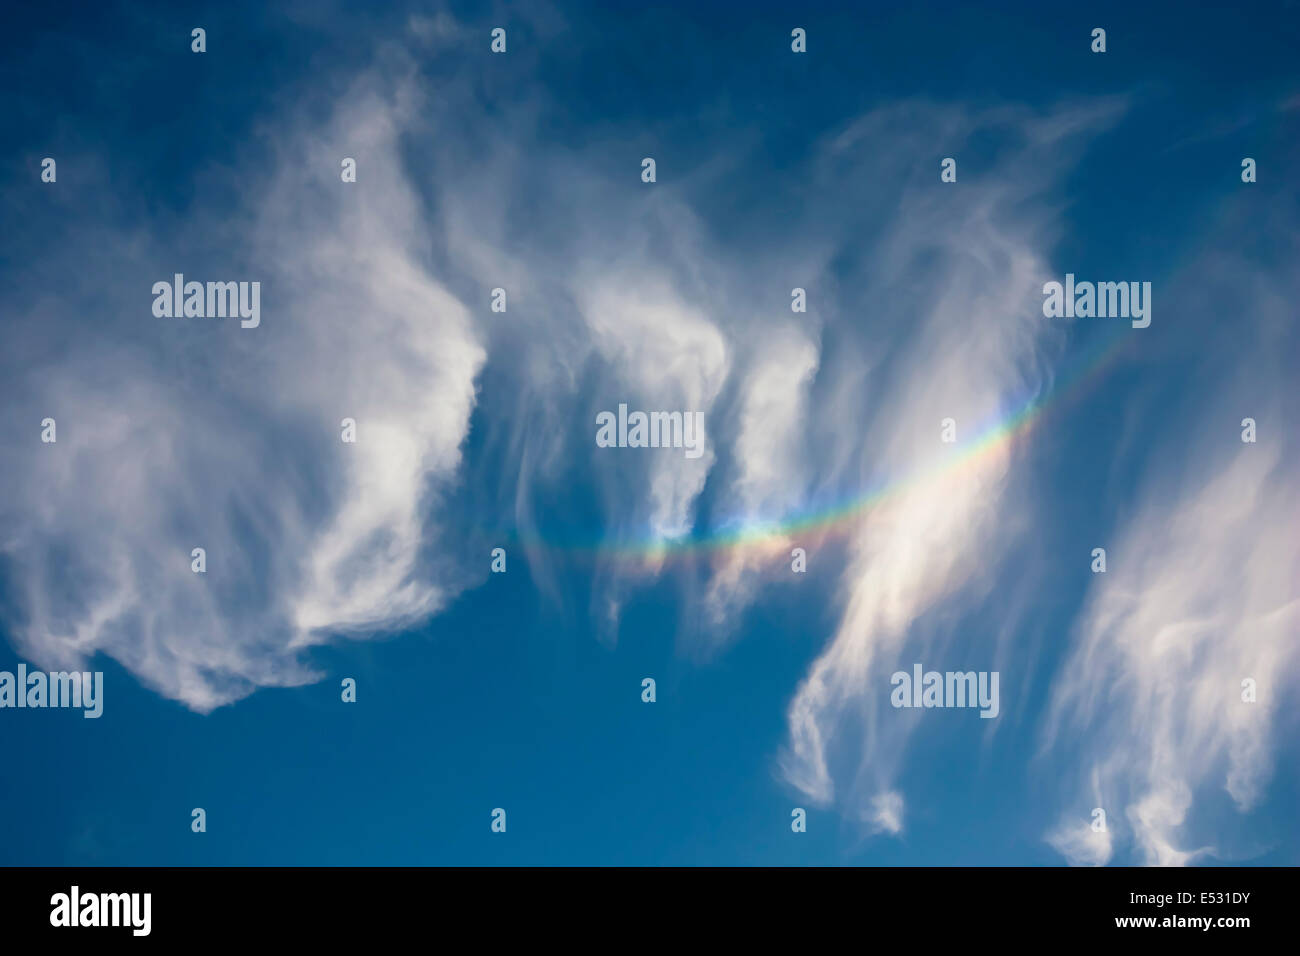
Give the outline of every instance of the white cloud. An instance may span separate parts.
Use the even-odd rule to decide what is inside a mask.
[[[35,446],[31,428],[6,436],[21,453],[3,474],[5,553],[11,578],[13,635],[20,651],[45,666],[80,667],[95,652],[113,657],[161,693],[203,712],[265,686],[297,684],[317,678],[297,650],[335,632],[402,627],[438,609],[461,582],[434,580],[418,562],[440,488],[455,477],[485,354],[463,306],[422,263],[418,202],[399,159],[398,134],[415,110],[411,83],[378,70],[358,82],[321,133],[300,118],[279,119],[267,133],[277,153],[272,167],[212,174],[206,187],[230,186],[246,206],[195,211],[185,222],[156,221],[151,232],[119,230],[88,262],[101,266],[46,315],[30,313],[4,331],[16,350],[39,320],[62,336],[63,349],[16,384],[14,402],[28,413],[58,419],[58,443]],[[195,280],[256,280],[262,283],[262,324],[253,331],[229,319],[160,319],[151,315],[151,284],[178,271]],[[118,304],[104,328],[81,321],[77,296]],[[339,182],[339,158],[360,156],[361,181],[354,186]],[[359,422],[355,446],[339,441],[344,416]],[[207,573],[190,571],[193,547],[207,549]],[[87,242],[113,227],[90,225]]]
[[[741,386],[740,408],[732,447],[736,472],[726,495],[731,510],[722,523],[744,528],[759,528],[797,510],[805,499],[811,463],[805,438],[808,410],[808,391],[818,366],[819,350],[806,331],[793,326],[770,330],[764,337],[765,349],[752,360]],[[753,600],[757,572],[776,560],[788,562],[793,542],[779,533],[759,547],[727,549],[715,561],[704,602],[715,635],[723,636],[736,622],[738,609]]]
[[[1046,837],[1049,843],[1074,866],[1101,866],[1108,862],[1112,854],[1112,839],[1110,831],[1094,829],[1088,820],[1064,820]]]
[[[1129,837],[1136,860],[1155,865],[1185,865],[1211,857],[1231,859],[1260,849],[1235,845],[1232,827],[1208,825],[1227,803],[1243,814],[1257,807],[1265,796],[1300,672],[1300,488],[1295,479],[1300,460],[1292,424],[1300,412],[1293,381],[1297,351],[1293,304],[1300,296],[1300,282],[1290,265],[1297,253],[1293,217],[1286,203],[1265,201],[1263,205],[1226,203],[1203,252],[1160,284],[1165,316],[1179,316],[1142,343],[1145,367],[1197,384],[1177,402],[1138,393],[1126,404],[1132,420],[1112,470],[1126,479],[1117,526],[1107,538],[1107,573],[1095,575],[1054,686],[1041,746],[1068,805],[1086,787],[1115,824],[1117,853]],[[1241,442],[1241,419],[1257,420],[1257,442]],[[1246,232],[1259,238],[1259,249],[1242,250],[1236,238]],[[1242,681],[1255,681],[1256,703],[1242,701]]]
[[[1174,492],[1168,475],[1152,480],[1142,504],[1108,552],[1108,573],[1098,576],[1081,618],[1074,648],[1056,681],[1048,742],[1067,736],[1100,779],[1102,799],[1125,812],[1142,860],[1153,865],[1182,865],[1215,848],[1188,844],[1188,816],[1196,792],[1214,782],[1244,811],[1257,804],[1271,771],[1271,730],[1298,662],[1300,543],[1293,532],[1300,496],[1275,444],[1231,444],[1236,435],[1230,429],[1214,451],[1203,451],[1184,475],[1185,490]],[[1242,702],[1242,680],[1256,681],[1257,703]],[[1210,476],[1199,488],[1191,476]]]
[[[860,488],[890,488],[849,524],[848,563],[841,580],[845,603],[837,629],[799,687],[789,709],[789,740],[780,764],[785,778],[815,801],[878,807],[878,793],[893,793],[914,715],[890,708],[888,676],[903,658],[940,665],[954,638],[945,628],[918,624],[924,614],[940,606],[952,613],[972,606],[972,594],[1019,531],[1020,479],[1012,469],[1014,448],[1006,442],[988,442],[974,455],[965,451],[983,431],[1047,387],[1049,362],[1059,334],[1041,320],[1041,285],[1047,268],[1040,255],[1052,233],[1036,198],[1052,181],[1040,150],[1059,151],[1061,137],[1095,129],[1113,117],[1113,109],[1089,109],[1040,118],[1015,110],[979,115],[913,104],[869,115],[828,141],[823,166],[841,175],[862,140],[959,142],[982,127],[995,126],[1018,144],[998,167],[953,191],[924,181],[906,171],[874,168],[862,179],[908,183],[865,273],[864,310],[869,308],[877,347],[891,349],[890,361],[868,377],[852,366],[836,366],[826,393],[834,401],[812,409],[835,442],[855,441],[857,461],[845,456],[843,477]],[[902,815],[876,810],[876,828],[897,833]],[[956,419],[958,445],[940,443],[940,422]]]
[[[729,370],[728,344],[720,330],[705,316],[676,297],[666,282],[649,282],[635,273],[628,273],[592,281],[578,289],[580,306],[600,356],[613,367],[612,381],[605,386],[610,401],[601,410],[615,410],[620,401],[628,400],[630,410],[703,412],[705,420],[704,452],[697,458],[688,458],[680,451],[655,450],[646,458],[649,472],[649,526],[655,538],[675,539],[689,532],[693,523],[694,505],[717,455],[709,440],[710,412]]]
[[[903,826],[904,801],[901,793],[894,791],[887,791],[876,796],[872,799],[869,820],[873,827],[878,832],[882,831],[894,835],[901,833]]]

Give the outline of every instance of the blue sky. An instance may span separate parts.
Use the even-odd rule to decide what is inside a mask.
[[[1300,8],[1292,4],[957,8],[946,4],[706,5],[362,5],[229,3],[16,10],[3,39],[5,228],[0,235],[0,439],[0,666],[104,671],[105,712],[0,709],[2,862],[14,864],[1294,864],[1300,860],[1295,706],[1300,640],[1296,275]],[[693,462],[674,449],[596,448],[595,414],[619,405],[704,412],[708,452]],[[890,674],[920,661],[930,670],[999,672],[1001,713],[891,707]],[[262,322],[153,316],[151,286],[179,272],[199,281],[260,280]],[[1042,284],[1064,278],[1152,282],[1152,321],[1044,318]],[[339,442],[341,418],[357,419],[356,445]],[[507,548],[507,573],[488,571],[493,547]],[[1092,548],[1107,548],[1107,573],[1090,573]],[[941,443],[939,420],[952,416],[959,441]],[[340,181],[341,158],[357,159],[357,182]],[[39,441],[44,417],[57,419],[58,442]],[[791,573],[792,548],[808,551],[807,573]],[[1241,678],[1258,682],[1256,703],[1238,699]],[[942,158],[957,159],[957,182],[940,182]],[[190,832],[193,807],[207,810],[207,833]],[[791,312],[791,288],[807,290],[808,311]],[[191,573],[190,548],[202,546],[208,571]],[[1092,28],[1107,30],[1107,52],[1090,52]],[[793,807],[807,809],[807,833],[791,832]],[[488,50],[496,26],[508,31],[504,55]],[[792,28],[807,30],[807,53],[791,52]],[[207,52],[190,52],[192,28],[206,29]],[[357,680],[357,702],[340,701],[342,678]],[[1242,183],[1242,158],[1256,159],[1258,182]]]

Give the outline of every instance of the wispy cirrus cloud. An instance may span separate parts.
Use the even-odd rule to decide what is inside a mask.
[[[1069,793],[1088,792],[1090,805],[1106,809],[1111,833],[1083,844],[1077,837],[1084,811],[1074,799],[1047,840],[1072,863],[1104,863],[1126,847],[1145,865],[1186,865],[1214,857],[1231,859],[1240,850],[1196,816],[1196,807],[1220,792],[1242,813],[1260,804],[1273,771],[1282,727],[1292,716],[1285,705],[1300,675],[1300,491],[1295,482],[1300,455],[1291,423],[1300,411],[1294,389],[1282,388],[1298,350],[1292,308],[1300,292],[1288,263],[1296,255],[1292,200],[1265,200],[1267,213],[1240,198],[1216,224],[1218,234],[1232,237],[1243,220],[1259,241],[1258,251],[1216,241],[1168,282],[1170,308],[1186,318],[1180,332],[1149,358],[1155,363],[1189,362],[1189,335],[1197,343],[1191,373],[1201,385],[1198,400],[1162,412],[1160,430],[1145,429],[1146,441],[1129,443],[1128,456],[1145,456],[1138,496],[1108,549],[1108,572],[1095,576],[1073,638],[1072,649],[1055,680],[1043,751],[1078,768],[1062,777]],[[1246,417],[1255,421],[1256,442],[1241,441]],[[1245,681],[1253,682],[1254,702],[1245,701]],[[1150,400],[1133,415],[1151,415]]]
[[[231,169],[206,169],[196,181],[221,197],[133,226],[143,195],[125,189],[117,209],[91,211],[62,259],[97,263],[59,297],[40,294],[38,277],[20,291],[23,310],[4,326],[8,448],[32,446],[31,422],[57,417],[60,438],[3,473],[7,626],[21,651],[47,667],[75,667],[98,652],[115,658],[157,691],[204,712],[255,690],[318,679],[305,652],[316,643],[418,626],[487,570],[444,556],[467,522],[442,508],[447,496],[470,484],[525,533],[525,567],[543,587],[554,571],[539,529],[557,526],[548,492],[581,469],[606,542],[592,569],[593,609],[611,636],[630,593],[670,573],[706,651],[726,646],[769,581],[790,579],[789,548],[808,546],[819,569],[843,559],[836,588],[822,586],[840,621],[791,698],[781,774],[814,802],[833,803],[877,832],[902,833],[908,810],[899,779],[914,723],[887,707],[888,674],[905,659],[940,660],[961,645],[950,623],[979,604],[993,567],[1026,526],[1014,444],[998,444],[958,465],[939,439],[939,420],[956,418],[960,444],[1049,386],[1060,333],[1038,319],[1065,145],[1076,150],[1122,113],[1123,103],[975,110],[917,100],[871,111],[825,138],[771,191],[771,211],[742,211],[743,241],[720,237],[700,211],[708,195],[742,175],[753,138],[720,136],[709,165],[683,170],[660,144],[660,183],[637,181],[645,135],[610,126],[594,159],[545,135],[555,105],[536,92],[489,97],[473,71],[445,64],[433,97],[420,58],[466,41],[465,25],[441,13],[376,46],[373,63],[298,107],[267,112],[257,148]],[[1172,772],[1190,746],[1221,751],[1234,800],[1256,800],[1269,743],[1259,725],[1220,725],[1158,740],[1147,755],[1168,773],[1139,786],[1101,749],[1089,761],[1103,800],[1125,779],[1134,827],[1152,860],[1187,859],[1175,835],[1201,777]],[[670,451],[602,458],[593,444],[594,412],[620,403],[705,413],[708,449],[698,460]],[[261,280],[265,320],[258,330],[150,317],[146,289],[178,270],[193,278]],[[739,526],[778,528],[821,503],[885,486],[894,491],[838,528],[841,540],[773,534],[761,547],[714,550],[670,567],[653,548]],[[1164,659],[1132,661],[1134,637],[1158,609],[1126,609],[1118,589],[1095,594],[1081,636],[1079,669],[1164,668]],[[1177,716],[1168,691],[1144,689],[1131,709],[1104,719],[1078,686],[1059,691],[1059,717],[1114,733]],[[1240,612],[1263,635],[1254,669],[1283,668],[1288,605],[1242,578],[1256,598]],[[1288,461],[1260,455],[1214,488],[1256,483],[1263,508],[1292,507],[1278,478]],[[957,187],[938,183],[937,159],[992,131],[1004,144],[975,176],[964,164]],[[1113,841],[1064,822],[1052,841],[1072,860],[1103,862]],[[1158,514],[1114,550],[1193,547],[1204,527],[1162,540]],[[358,159],[358,183],[338,182],[340,157]],[[1258,552],[1285,565],[1285,545],[1266,536]],[[1221,501],[1185,497],[1190,513],[1219,513]],[[208,574],[190,572],[189,549],[208,549]],[[790,313],[790,289],[807,288],[809,313]],[[337,440],[342,417],[357,419],[357,444]],[[488,291],[507,289],[510,311],[491,313]],[[499,123],[474,123],[490,97]],[[1214,668],[1238,664],[1209,642]],[[637,562],[619,555],[624,544],[646,545]],[[1197,685],[1219,679],[1211,670],[1183,675]],[[499,72],[533,66],[525,53]],[[535,30],[564,29],[544,16]]]
[[[1249,810],[1259,799],[1271,768],[1271,736],[1298,665],[1300,551],[1293,528],[1300,509],[1292,474],[1276,447],[1242,445],[1240,451],[1208,451],[1200,464],[1212,477],[1202,486],[1171,495],[1169,476],[1152,484],[1145,503],[1110,551],[1109,569],[1091,593],[1079,627],[1079,638],[1056,686],[1050,740],[1077,747],[1099,782],[1094,798],[1132,839],[1143,862],[1158,865],[1187,864],[1216,849],[1212,843],[1187,843],[1196,830],[1185,829],[1196,792],[1214,783],[1226,790],[1239,810]],[[1052,842],[1073,862],[1090,855],[1056,837]],[[1254,681],[1256,702],[1243,701],[1245,680]],[[1093,851],[1099,863],[1109,858],[1109,843]]]
[[[876,168],[860,174],[865,181],[903,181],[897,208],[863,266],[863,301],[872,304],[871,328],[887,331],[879,346],[890,350],[890,360],[867,377],[846,368],[849,384],[831,388],[836,404],[819,410],[858,451],[843,467],[856,487],[890,489],[851,525],[839,626],[801,684],[789,707],[789,739],[781,764],[785,778],[814,801],[836,804],[874,830],[898,834],[905,823],[905,798],[896,784],[913,721],[889,707],[888,675],[901,664],[942,659],[954,645],[953,634],[922,619],[938,607],[951,616],[978,606],[979,589],[1002,552],[1022,530],[1023,476],[1014,471],[1014,445],[996,441],[972,456],[966,443],[1050,386],[1050,363],[1061,333],[1041,320],[1041,286],[1048,269],[1042,255],[1055,235],[1052,212],[1042,195],[1063,171],[1043,155],[1110,125],[1121,105],[1109,102],[1041,116],[1009,108],[974,114],[914,104],[867,116],[828,142],[823,168],[843,170],[861,141],[938,141],[956,147],[982,130],[997,129],[1013,145],[975,182],[963,182],[960,195],[939,193],[940,184],[919,183],[907,169]],[[959,428],[957,448],[940,442],[940,423],[952,417]]]
[[[113,657],[161,693],[203,712],[263,687],[316,680],[298,650],[331,634],[401,628],[439,609],[464,580],[435,580],[420,563],[420,544],[435,526],[439,488],[457,473],[485,352],[464,305],[425,267],[415,192],[399,159],[398,134],[416,107],[409,78],[379,69],[359,79],[323,127],[297,115],[279,116],[266,130],[273,168],[210,171],[204,185],[244,198],[234,209],[197,201],[185,215],[136,227],[128,197],[115,221],[91,222],[61,255],[92,264],[58,303],[46,300],[5,323],[6,355],[36,357],[9,378],[8,401],[23,412],[6,420],[6,440],[24,450],[4,472],[4,552],[12,597],[9,621],[19,650],[49,667],[77,667],[96,652]],[[190,279],[261,281],[264,324],[248,331],[230,319],[158,318],[150,313],[152,283],[178,272]],[[339,189],[340,157],[360,156],[363,179],[350,194]],[[35,447],[29,424],[55,417],[59,440]],[[358,421],[356,445],[340,442],[341,421]],[[192,573],[190,551],[206,550],[207,572]],[[107,314],[83,311],[85,302],[108,303]]]
[[[461,29],[444,15],[377,46],[373,63],[346,83],[334,78],[300,107],[266,114],[257,155],[244,168],[205,170],[202,182],[235,206],[197,201],[183,216],[132,229],[125,214],[86,227],[115,250],[103,273],[86,277],[82,295],[116,303],[116,318],[92,334],[65,305],[52,321],[69,344],[12,381],[29,415],[61,418],[61,442],[7,475],[14,635],[33,658],[68,666],[98,651],[117,658],[157,690],[204,711],[261,687],[315,679],[301,651],[332,636],[410,628],[482,575],[428,558],[441,538],[443,494],[467,483],[497,483],[498,506],[522,528],[538,527],[539,489],[575,460],[593,460],[590,476],[609,542],[678,539],[694,530],[711,480],[722,520],[780,523],[811,494],[874,482],[882,447],[894,476],[930,466],[938,418],[955,413],[965,426],[997,415],[1011,396],[1040,383],[1037,335],[1007,318],[1038,274],[1021,224],[999,221],[998,202],[1033,197],[1039,176],[992,188],[963,185],[956,215],[933,195],[935,174],[909,173],[904,149],[864,166],[856,147],[886,129],[900,144],[957,140],[975,128],[956,110],[919,102],[872,114],[822,145],[805,172],[817,193],[786,198],[789,220],[761,220],[739,249],[718,241],[691,209],[703,193],[744,169],[739,156],[648,187],[636,181],[637,152],[617,176],[541,136],[548,104],[528,95],[496,104],[509,122],[468,124],[484,108],[481,84],[453,66],[430,98],[419,65],[422,53],[443,48]],[[989,514],[971,497],[902,498],[871,518],[870,545],[857,541],[850,580],[876,576],[883,529],[898,528],[887,600],[870,609],[847,583],[849,614],[883,615],[895,631],[933,596],[912,531],[935,544]],[[670,452],[607,468],[593,456],[589,412],[624,400],[706,414],[708,451],[694,461]],[[260,279],[265,289],[263,326],[252,332],[147,316],[138,290],[174,272]],[[676,578],[693,599],[700,569],[714,635],[733,632],[765,576],[788,571],[788,556],[724,551]],[[662,562],[630,562],[599,556],[594,604],[613,632],[626,593],[663,572]],[[988,122],[1031,129],[1019,158],[1104,115],[1086,110],[1049,118],[998,111]],[[502,458],[490,473],[462,451],[475,415]],[[828,734],[843,700],[804,691],[796,706]],[[50,578],[51,555],[73,543],[97,559]],[[885,227],[863,256],[859,218],[847,214],[846,195]],[[816,224],[816,240],[793,251],[781,239],[790,221]],[[862,185],[875,180],[905,183],[901,212]],[[789,289],[810,287],[811,315],[789,313]],[[507,288],[511,310],[499,316],[486,308],[489,288]],[[487,369],[508,374],[510,394],[479,389]],[[10,343],[31,335],[35,311],[5,330]],[[190,546],[209,551],[209,573],[189,572]],[[358,183],[338,183],[340,157],[358,160]],[[337,442],[341,418],[357,419],[357,444]],[[876,303],[868,317],[847,302],[855,287]],[[838,638],[808,686],[831,677]],[[837,353],[827,360],[822,329],[838,328]],[[795,753],[805,751],[807,722],[795,728]],[[953,318],[973,310],[977,319],[954,331]],[[854,266],[837,276],[829,264],[847,258]],[[87,374],[92,361],[114,374]],[[998,487],[1003,461],[986,480]]]

